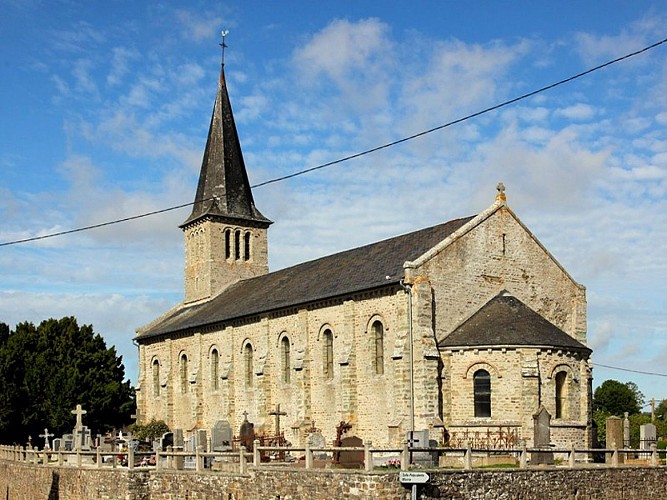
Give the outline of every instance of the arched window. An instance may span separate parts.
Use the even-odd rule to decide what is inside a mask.
[[[217,349],[213,349],[211,352],[211,389],[215,391],[219,389],[219,355]]]
[[[567,418],[567,374],[565,371],[561,371],[556,374],[555,381],[555,418],[560,419]]]
[[[491,417],[491,379],[488,371],[481,369],[475,372],[473,377],[474,389],[474,417]]]
[[[160,367],[159,362],[156,358],[152,364],[152,368],[153,390],[153,396],[160,396]]]
[[[372,325],[372,330],[374,345],[374,358],[375,374],[384,374],[384,331],[383,324],[379,321],[375,321]]]
[[[181,394],[187,394],[188,374],[188,360],[186,354],[182,354],[180,361],[180,376]]]
[[[228,229],[225,229],[224,235],[225,239],[225,257],[226,259],[230,259],[231,255],[231,231],[228,227]]]
[[[235,234],[235,242],[234,240],[235,246],[235,260],[239,260],[241,256],[241,231],[236,229]]]
[[[247,343],[244,349],[244,357],[245,373],[246,387],[253,387],[253,349],[251,344]]]
[[[244,260],[247,261],[250,259],[251,247],[251,233],[247,231],[244,235]]]
[[[282,378],[283,382],[288,383],[290,382],[290,345],[288,337],[284,336],[281,341],[281,347],[282,369]]]
[[[333,335],[330,329],[326,329],[323,334],[324,349],[323,352],[323,371],[325,379],[332,379],[334,374],[333,371]]]

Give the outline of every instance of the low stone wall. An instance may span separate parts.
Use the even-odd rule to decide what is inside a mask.
[[[361,471],[288,469],[282,470],[252,470],[246,475],[207,472],[104,469],[40,466],[0,461],[0,496],[12,500],[48,499],[53,500],[171,500],[184,499],[249,500],[272,499],[290,500],[303,499],[312,500],[345,498],[368,499],[410,499],[410,486],[400,484],[398,472],[378,472],[366,473]],[[562,468],[455,471],[429,471],[430,481],[418,487],[419,499],[455,498],[460,499],[574,499],[583,498],[595,500],[667,499],[667,467],[583,467],[572,470]]]

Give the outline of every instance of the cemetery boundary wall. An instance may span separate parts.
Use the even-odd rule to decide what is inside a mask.
[[[316,470],[292,469],[270,470],[250,468],[245,475],[215,472],[109,469],[45,466],[1,460],[0,465],[0,496],[13,500],[47,499],[52,500],[137,500],[216,499],[224,500],[295,499],[322,500],[349,498],[364,499],[410,499],[410,486],[399,483],[399,473],[384,471]],[[613,468],[591,467],[576,468],[472,470],[468,471],[446,470],[428,471],[430,482],[418,486],[419,498],[494,499],[498,498],[529,499],[662,499],[667,498],[667,467],[648,467],[624,466]]]

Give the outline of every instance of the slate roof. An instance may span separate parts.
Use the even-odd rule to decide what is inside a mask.
[[[214,298],[204,303],[174,309],[139,332],[136,338],[140,340],[159,335],[193,329],[230,320],[295,306],[389,285],[396,285],[404,277],[403,264],[422,255],[474,218],[467,217],[335,254],[261,276],[237,282],[224,290]]]
[[[217,217],[250,220],[267,227],[272,222],[261,214],[255,206],[245,166],[240,143],[227,90],[223,64],[221,71],[216,99],[213,110],[192,213],[181,226],[182,227],[204,217]]]
[[[570,336],[524,304],[517,298],[503,292],[488,302],[468,319],[459,326],[449,335],[439,342],[439,348],[468,347],[507,346],[545,346],[549,347],[592,352],[588,347]]]

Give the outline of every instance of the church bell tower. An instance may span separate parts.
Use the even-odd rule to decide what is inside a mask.
[[[226,85],[223,59],[218,88],[211,120],[192,212],[185,222],[180,226],[184,233],[185,241],[185,303],[207,300],[237,281],[268,273],[268,227],[272,222],[261,214],[255,206],[244,162]]]

